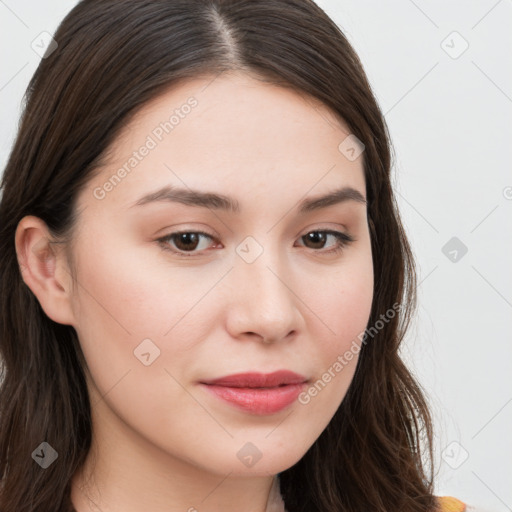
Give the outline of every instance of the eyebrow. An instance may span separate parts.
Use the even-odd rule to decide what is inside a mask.
[[[238,214],[241,211],[240,204],[237,200],[222,194],[179,188],[170,186],[166,186],[161,189],[143,196],[129,207],[142,206],[150,203],[161,202],[175,202],[190,206],[226,211]],[[324,195],[308,198],[301,201],[297,206],[299,214],[303,214],[329,207],[333,205],[345,202],[350,201],[366,204],[367,202],[363,195],[357,190],[351,187],[346,186],[334,190]]]

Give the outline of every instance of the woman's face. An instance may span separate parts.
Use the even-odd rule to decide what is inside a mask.
[[[356,197],[366,198],[362,154],[357,158],[360,147],[350,152],[349,130],[322,105],[295,92],[237,74],[223,74],[215,78],[184,81],[144,107],[115,141],[105,165],[78,197],[79,219],[73,247],[77,284],[72,300],[74,324],[86,359],[96,439],[106,439],[103,453],[122,460],[122,454],[157,457],[165,468],[172,462],[217,474],[258,475],[277,474],[297,462],[325,429],[345,395],[356,368],[358,335],[365,330],[369,318],[373,292],[372,258],[365,203]],[[238,373],[271,373],[285,369],[301,375],[307,384],[251,391],[208,385],[204,382]],[[338,195],[338,201],[309,202],[347,187],[355,191]],[[344,242],[335,233],[350,235],[354,241]]]

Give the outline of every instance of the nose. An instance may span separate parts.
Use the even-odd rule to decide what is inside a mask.
[[[301,302],[295,290],[290,270],[285,265],[277,263],[275,259],[264,257],[265,253],[251,264],[239,259],[230,274],[230,298],[226,309],[227,313],[227,328],[232,337],[239,339],[251,337],[265,343],[271,343],[290,339],[300,331],[302,324],[302,317],[299,309]]]

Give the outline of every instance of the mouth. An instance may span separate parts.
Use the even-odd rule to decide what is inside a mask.
[[[307,383],[307,378],[296,373],[284,370],[269,374],[265,374],[252,372],[232,375],[213,380],[200,382],[201,386],[215,397],[238,409],[248,413],[263,415],[274,414],[288,408],[297,398]]]
[[[271,388],[288,385],[305,383],[308,379],[302,375],[288,370],[281,370],[266,374],[257,372],[239,373],[201,382],[204,384],[230,387],[235,388]]]

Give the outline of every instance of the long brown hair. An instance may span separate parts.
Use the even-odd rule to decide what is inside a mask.
[[[94,172],[119,132],[142,106],[181,79],[215,75],[228,70],[242,70],[272,83],[291,88],[321,101],[348,124],[352,133],[364,143],[364,165],[375,282],[372,309],[368,325],[373,326],[398,302],[401,311],[387,320],[370,341],[362,344],[356,372],[345,398],[326,429],[299,462],[280,474],[281,490],[288,512],[391,511],[411,512],[434,511],[431,418],[423,392],[399,357],[398,349],[416,306],[414,261],[399,216],[390,181],[392,158],[388,129],[358,57],[338,26],[312,0],[83,0],[75,6],[53,35],[59,47],[42,59],[26,91],[24,111],[18,134],[2,178],[0,212],[0,354],[2,366],[0,397],[0,508],[1,512],[71,511],[70,478],[84,462],[91,444],[90,404],[84,374],[86,365],[75,330],[71,326],[57,324],[47,317],[30,289],[23,282],[13,240],[18,222],[26,215],[38,216],[47,224],[55,240],[71,241],[76,218],[75,197]],[[59,453],[59,461],[43,471],[30,455],[45,440]]]

